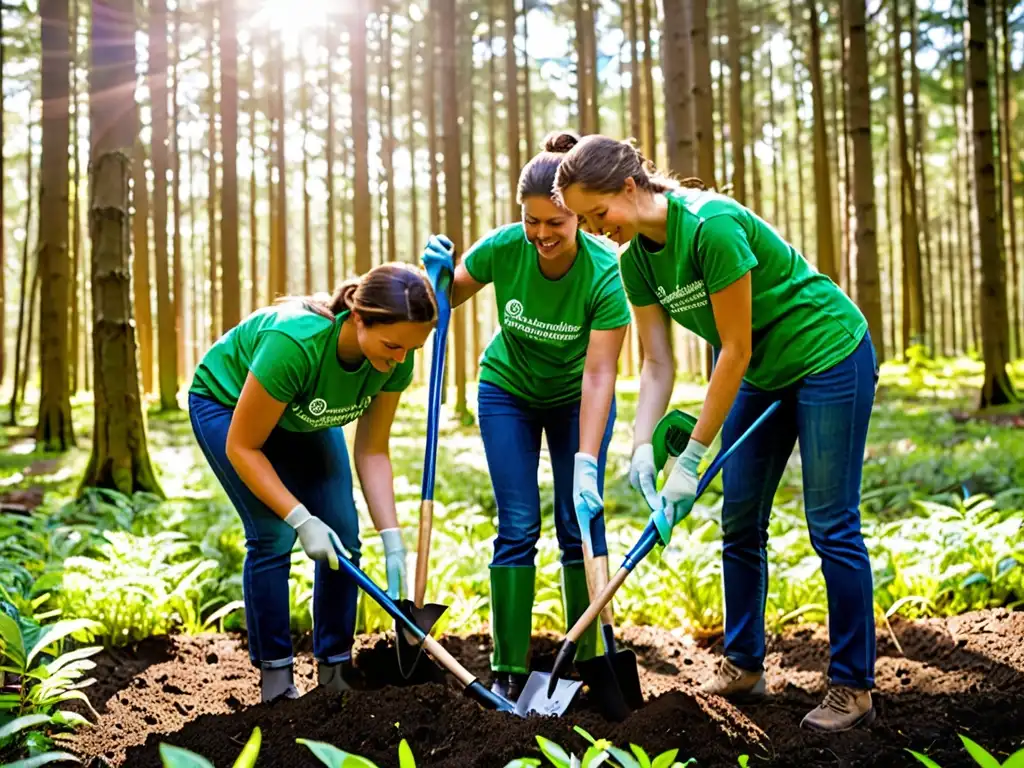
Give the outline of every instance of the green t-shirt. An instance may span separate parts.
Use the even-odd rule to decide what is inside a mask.
[[[404,361],[388,373],[378,372],[366,358],[357,370],[345,369],[337,356],[337,342],[342,324],[349,313],[344,311],[332,321],[305,308],[297,301],[257,310],[225,334],[208,350],[196,370],[191,391],[231,407],[235,406],[250,370],[274,399],[288,404],[278,423],[279,427],[296,432],[309,432],[347,424],[359,418],[380,391],[399,392],[409,386],[413,373],[413,353],[409,353]]]
[[[804,377],[824,371],[848,356],[858,346],[868,327],[862,312],[831,279],[815,270],[796,249],[787,243],[769,224],[731,198],[709,191],[685,189],[668,194],[667,244],[660,248],[638,235],[623,249],[620,264],[623,282],[631,303],[641,307],[659,302],[675,321],[719,348],[721,344],[709,295],[722,290],[750,271],[752,296],[752,356],[745,378],[751,384],[766,391],[782,388]]]
[[[462,261],[475,281],[494,284],[500,326],[482,355],[480,380],[489,382],[537,406],[554,406],[577,401],[582,397],[582,380],[590,330],[607,330],[629,325],[631,315],[618,271],[615,251],[581,230],[577,237],[578,254],[567,274],[554,281],[541,273],[538,250],[527,239],[522,223],[500,227],[475,244]]]

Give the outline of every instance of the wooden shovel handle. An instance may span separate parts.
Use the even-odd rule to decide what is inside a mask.
[[[433,509],[433,500],[421,500],[419,524],[417,554],[414,595],[414,602],[417,607],[422,607],[424,603],[429,559],[430,543],[432,529]]]

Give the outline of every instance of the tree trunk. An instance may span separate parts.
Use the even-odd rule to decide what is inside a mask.
[[[1011,114],[1011,101],[1017,96],[1014,90],[1015,76],[1011,66],[1011,53],[1010,8],[1007,2],[1003,0],[999,15],[1001,27],[1002,53],[1002,96],[1000,103],[1002,114],[1001,154],[1004,165],[1002,189],[1004,215],[1008,224],[1007,257],[1008,278],[1007,283],[1009,303],[1008,310],[1012,341],[1011,350],[1011,359],[1018,359],[1024,350],[1021,321],[1021,285],[1019,281],[1013,163],[1013,118]]]
[[[804,180],[803,150],[801,131],[802,126],[801,107],[803,101],[802,96],[801,84],[798,79],[795,58],[792,62],[792,76],[794,108],[794,127],[793,131],[794,151],[797,163],[797,216],[799,236],[799,249],[806,257],[807,249]],[[790,12],[792,33],[794,46],[798,46],[797,36],[799,29],[796,0],[790,0]]]
[[[187,370],[193,370],[199,359],[202,335],[199,330],[202,326],[201,313],[199,307],[199,292],[197,286],[197,278],[202,266],[198,241],[198,220],[196,211],[197,151],[191,135],[187,138],[185,155],[187,159],[188,175],[187,191],[189,228],[188,288],[190,315],[185,337],[188,341],[187,348],[191,355]]]
[[[496,58],[494,48],[494,40],[496,36],[496,22],[495,5],[498,0],[487,0],[488,14],[488,116],[488,150],[490,161],[491,228],[499,227],[499,202],[497,188],[498,165],[497,142],[497,110],[496,103],[497,85]]]
[[[27,162],[26,177],[27,194],[25,208],[24,238],[22,249],[22,263],[20,281],[18,319],[15,340],[15,356],[12,374],[12,392],[10,404],[10,425],[16,425],[17,421],[22,365],[22,340],[25,334],[26,300],[30,289],[34,290],[35,274],[30,285],[28,278],[30,259],[30,237],[32,214],[34,203],[34,190],[33,147],[30,141],[26,153]],[[29,117],[28,136],[32,135],[32,100],[30,95],[28,110]],[[30,345],[26,343],[24,368],[28,368],[27,353]]]
[[[255,311],[259,305],[259,282],[258,255],[259,243],[257,209],[258,187],[257,180],[256,111],[257,99],[255,93],[256,86],[255,65],[250,63],[249,116],[250,173],[249,186],[249,236],[250,240],[249,267],[250,289],[249,313]],[[250,43],[250,62],[252,61],[254,43]],[[227,252],[227,239],[223,238]],[[225,216],[229,208],[225,207]]]
[[[349,46],[351,89],[351,106],[354,161],[353,226],[355,241],[355,272],[361,276],[371,269],[371,220],[368,157],[367,74],[366,64],[367,58],[366,27],[367,11],[366,0],[355,0],[355,6],[349,34]]]
[[[465,80],[460,79],[460,84],[465,82],[460,102],[467,105],[464,121],[466,128],[465,138],[468,150],[466,178],[465,182],[468,195],[469,244],[475,243],[479,236],[477,198],[477,173],[475,144],[476,83],[473,51],[476,47],[477,41],[475,34],[471,34],[465,58],[466,74]],[[469,303],[470,341],[470,363],[473,380],[478,376],[478,363],[481,350],[481,342],[478,309],[478,294],[474,294]]]
[[[830,172],[827,154],[828,139],[824,103],[825,97],[821,65],[820,40],[817,0],[808,0],[810,40],[810,73],[812,81],[815,192],[817,251],[817,269],[839,285],[839,279],[835,249],[834,226],[832,218],[832,194]]]
[[[277,118],[276,164],[277,170],[277,182],[275,189],[276,200],[272,203],[276,208],[277,232],[276,274],[275,281],[278,291],[282,294],[288,294],[292,290],[289,284],[289,267],[288,190],[286,154],[287,116],[286,112],[284,40],[279,30],[276,36],[276,52],[274,74],[276,78],[275,97],[275,110]],[[276,297],[270,296],[270,301]]]
[[[528,50],[528,6],[529,0],[523,0],[523,10],[522,14],[523,26],[523,65],[521,69],[523,89],[523,135],[525,144],[526,158],[533,157],[534,151],[533,139],[534,133],[534,124],[532,106],[532,92],[530,80],[530,60]]]
[[[587,70],[588,66],[585,30],[585,11],[584,6],[587,0],[575,0],[574,5],[575,39],[576,69],[576,85],[578,130],[581,135],[586,135],[594,132],[589,125],[591,113],[588,104],[588,87]]]
[[[971,122],[974,144],[974,172],[976,191],[975,205],[979,226],[979,242],[981,253],[981,288],[978,300],[985,311],[981,313],[982,349],[985,371],[980,400],[981,408],[1019,402],[1007,369],[1010,361],[1009,338],[1009,324],[1005,285],[1005,271],[1001,253],[1002,227],[997,212],[997,199],[991,123],[991,103],[988,56],[986,41],[988,36],[985,0],[967,0],[968,10],[968,68],[972,99]]]
[[[132,0],[93,0],[92,11],[90,94],[90,123],[92,127],[92,150],[90,162],[90,226],[92,250],[95,392],[93,440],[90,458],[79,491],[91,486],[111,488],[128,495],[141,491],[162,495],[148,455],[137,368],[131,295],[129,188],[131,147],[135,136],[134,121],[124,119],[134,111],[135,20]]]
[[[327,116],[325,152],[326,156],[326,216],[327,220],[326,267],[326,291],[333,293],[336,287],[336,234],[334,165],[336,153],[335,146],[334,82],[333,75],[335,36],[333,14],[329,11],[325,28],[324,47],[326,51],[326,88]],[[411,66],[409,72],[410,84],[414,70]],[[415,183],[411,187],[415,195]]]
[[[424,74],[427,84],[425,90],[427,105],[429,171],[430,217],[430,228],[432,235],[441,231],[440,210],[440,192],[438,182],[439,173],[437,159],[438,155],[437,116],[438,41],[437,18],[432,5],[427,14],[428,43],[427,64]]]
[[[219,324],[215,326],[217,331],[225,332],[236,326],[241,318],[240,300],[239,211],[237,168],[238,120],[238,56],[235,0],[220,0],[219,38],[220,52],[220,98],[222,173],[220,197],[221,203],[221,219],[220,223],[222,304]],[[216,316],[211,311],[211,322]],[[211,282],[216,277],[211,273]]]
[[[734,172],[730,168],[731,158],[727,158],[727,150],[731,140],[731,130],[727,128],[728,121],[727,112],[730,102],[726,93],[725,78],[725,72],[726,68],[724,64],[727,56],[724,43],[725,35],[719,31],[717,49],[718,74],[717,79],[717,101],[719,112],[719,125],[722,138],[720,145],[720,159],[723,171],[724,186],[731,191],[730,174]]]
[[[313,283],[311,213],[311,204],[309,188],[308,147],[309,121],[309,101],[306,62],[306,51],[301,46],[298,52],[299,60],[300,86],[300,105],[302,140],[301,145],[301,165],[303,209],[303,241],[304,273],[303,277],[304,283],[303,293],[310,296],[313,292]]]
[[[215,46],[217,21],[216,14],[216,4],[211,3],[209,7],[209,21],[210,47],[207,55],[208,69],[208,90],[209,108],[207,172],[208,190],[206,205],[208,215],[207,246],[209,253],[209,294],[203,293],[209,297],[208,317],[209,323],[208,336],[210,344],[214,343],[220,335],[218,319],[219,294],[217,228],[217,202],[219,198],[217,190],[217,164],[216,160],[217,140],[217,126],[216,119],[217,111],[215,77]],[[194,329],[197,348],[201,346],[199,328]],[[237,282],[237,266],[231,278]],[[198,263],[193,259],[193,269],[198,269]]]
[[[408,148],[410,160],[411,175],[410,184],[410,242],[409,257],[413,258],[422,246],[420,242],[419,227],[419,210],[417,188],[416,160],[417,156],[415,118],[415,88],[417,68],[417,61],[416,52],[418,45],[416,37],[416,27],[409,29],[407,69],[405,73],[407,89],[406,93],[408,121]]]
[[[643,46],[643,81],[645,109],[644,114],[644,150],[647,157],[656,162],[657,155],[654,84],[653,77],[653,60],[651,26],[651,0],[642,0]]]
[[[68,381],[68,351],[69,259],[68,243],[69,205],[68,151],[69,143],[69,0],[40,0],[42,136],[40,168],[40,200],[38,261],[41,279],[39,354],[41,388],[36,438],[44,450],[62,452],[74,445]]]
[[[141,123],[137,123],[137,139],[133,144],[133,167],[132,207],[134,211],[132,223],[134,240],[133,267],[134,306],[141,364],[142,392],[147,393],[153,391],[152,386],[153,343],[150,275],[149,262],[150,255],[148,229],[149,215],[149,198],[145,162],[145,148],[139,134]]]
[[[857,285],[856,296],[860,307],[865,316],[879,359],[884,359],[884,338],[877,239],[877,215],[874,184],[874,167],[871,140],[871,102],[869,77],[866,8],[866,0],[844,0],[849,39],[849,54],[847,101],[845,112],[849,117],[853,148],[853,190],[856,224],[855,234]]]
[[[2,225],[6,209],[4,191],[6,176],[6,164],[3,150],[5,145],[4,111],[0,102],[0,265],[0,322],[0,386],[2,386],[6,365],[6,299],[6,227]],[[2,13],[0,13],[0,94],[4,93],[3,86],[3,66],[5,58],[5,54],[3,42],[4,36]],[[76,5],[76,20],[77,18],[77,3]],[[73,46],[72,51],[78,50]],[[77,196],[77,183],[75,192]]]
[[[442,85],[444,161],[446,232],[460,254],[464,248],[463,228],[461,154],[459,128],[459,94],[456,61],[457,51],[456,28],[456,0],[434,0],[439,33],[441,54],[440,71]],[[464,312],[455,311],[451,319],[455,344],[454,359],[457,392],[456,411],[461,417],[467,415],[465,361],[465,335]],[[509,87],[514,90],[514,80]]]
[[[963,119],[961,113],[960,96],[965,90],[958,75],[955,62],[951,57],[950,66],[952,123],[954,132],[953,179],[952,185],[955,245],[952,257],[956,266],[957,299],[958,307],[955,312],[954,325],[955,331],[959,336],[957,351],[966,353],[971,344],[970,337],[968,289],[965,268],[965,241],[966,235],[963,217],[964,204],[960,192],[965,189],[963,178],[964,154]]]
[[[172,81],[171,92],[171,156],[173,225],[172,244],[172,278],[175,324],[176,356],[176,387],[180,386],[185,369],[185,346],[187,339],[184,330],[184,273],[182,251],[181,218],[180,171],[181,160],[180,151],[178,90],[179,86],[179,67],[181,55],[181,12],[180,5],[176,5],[173,14],[173,56],[171,70]]]
[[[780,151],[782,147],[778,145],[776,140],[777,128],[774,98],[775,90],[775,71],[769,46],[768,55],[768,91],[769,123],[771,127],[772,181],[773,195],[773,220],[777,226],[781,226],[785,237],[791,237],[788,218],[788,200],[780,196],[780,165],[784,164],[780,157]],[[784,173],[781,181],[785,183]],[[785,196],[788,197],[788,189]]]
[[[893,159],[895,148],[891,139],[890,117],[886,116],[885,120],[886,172],[886,194],[887,250],[888,254],[887,271],[888,301],[886,305],[889,311],[889,325],[888,348],[891,357],[896,357],[898,353],[897,291],[896,284],[897,251],[894,222],[897,217],[893,215],[892,175]],[[891,82],[886,71],[886,82],[890,84],[889,95],[892,96]]]
[[[177,410],[177,364],[175,318],[170,267],[168,257],[168,191],[167,187],[168,163],[168,93],[167,89],[168,57],[166,0],[150,0],[149,39],[149,88],[151,95],[151,153],[154,177],[153,208],[154,248],[157,296],[157,331],[158,363],[161,409],[165,411]]]
[[[271,303],[281,290],[276,284],[278,279],[279,227],[276,190],[278,182],[275,175],[278,135],[277,99],[276,95],[277,79],[273,69],[278,66],[274,32],[268,28],[266,32],[267,53],[264,79],[266,96],[269,139],[269,143],[266,160],[268,195],[267,200],[269,212],[268,218],[267,295],[267,302]]]
[[[756,152],[756,146],[763,133],[760,121],[760,114],[756,100],[757,92],[758,59],[756,55],[756,46],[752,40],[750,51],[750,76],[748,92],[748,103],[751,128],[750,159],[751,188],[753,207],[755,212],[763,216],[765,212],[762,196],[762,189],[759,164]],[[750,35],[755,38],[753,30]]]
[[[619,48],[617,63],[619,82],[618,106],[619,120],[619,131],[621,136],[628,136],[628,130],[626,68],[625,54],[627,46],[625,34]],[[622,9],[623,21],[623,25],[625,25],[625,8]],[[626,339],[627,343],[629,339],[628,333]]]
[[[518,70],[515,43],[516,11],[515,0],[505,0],[506,75],[505,101],[506,105],[506,145],[508,161],[508,175],[510,195],[510,222],[520,219],[519,206],[515,199],[521,165],[520,150],[518,92]],[[440,0],[445,3],[451,0]]]
[[[627,6],[629,21],[630,82],[630,93],[629,91],[631,136],[639,143],[643,140],[641,84],[639,53],[638,49],[640,32],[636,4],[638,0],[624,0]]]
[[[397,221],[394,161],[393,155],[395,146],[392,59],[392,36],[394,7],[386,1],[385,8],[387,14],[386,31],[383,43],[385,51],[384,59],[386,90],[386,135],[384,139],[384,167],[387,185],[386,194],[387,216],[387,253],[388,261],[393,262],[397,260]]]
[[[834,178],[837,188],[832,200],[833,205],[832,218],[833,226],[840,229],[833,229],[833,250],[838,278],[837,282],[844,292],[850,292],[846,277],[847,273],[847,251],[843,249],[842,229],[845,223],[842,212],[842,204],[846,197],[846,193],[840,161],[840,151],[838,114],[840,109],[838,93],[839,88],[834,73],[830,71],[828,79],[828,103],[827,112],[830,116],[831,130],[828,134],[828,146],[827,150],[830,172],[830,180]]]
[[[667,0],[665,12],[664,42],[661,46],[662,68],[664,73],[665,135],[669,168],[684,177],[693,176],[695,172],[694,155],[693,71],[692,28],[692,5],[685,0]]]
[[[32,365],[33,333],[38,324],[38,316],[36,305],[39,294],[41,272],[40,271],[40,263],[37,255],[31,283],[29,289],[28,324],[24,355],[25,363],[22,369],[22,374],[20,384],[20,402],[25,403],[27,383]]]
[[[727,5],[729,85],[729,130],[731,149],[733,197],[742,204],[746,204],[746,194],[743,115],[742,97],[739,0],[728,0]]]
[[[69,285],[69,306],[70,310],[69,343],[70,393],[75,394],[79,389],[79,352],[81,347],[79,339],[80,319],[79,293],[80,257],[80,195],[79,188],[81,179],[79,143],[78,54],[79,5],[77,0],[71,0],[72,13],[69,40],[71,71],[71,148],[72,158],[71,207],[71,269]],[[3,284],[5,279],[0,275],[0,316],[4,314]],[[143,371],[143,379],[148,382],[148,391],[152,391],[152,363],[148,372]],[[3,378],[3,344],[0,340],[0,383]],[[4,338],[4,320],[0,317],[0,339]],[[0,234],[0,254],[5,254],[2,234]],[[0,211],[3,210],[3,194],[0,190]],[[2,144],[2,117],[0,117],[0,144]],[[2,160],[0,160],[0,178],[4,178]],[[151,317],[149,342],[152,347]],[[2,92],[2,79],[0,79],[0,92]],[[2,54],[0,54],[0,66],[2,66]],[[142,225],[148,226],[148,219]]]
[[[693,99],[695,138],[697,146],[697,168],[699,177],[709,186],[716,187],[714,144],[714,129],[712,84],[711,79],[707,0],[694,0],[692,7],[692,51],[694,67],[693,72]]]
[[[926,280],[928,296],[935,294],[931,282],[935,274],[932,265],[931,241],[930,234],[931,224],[928,213],[927,194],[927,179],[924,158],[924,143],[920,99],[920,73],[916,60],[916,54],[918,50],[919,24],[917,17],[916,2],[910,2],[911,48],[911,87],[913,111],[912,125],[913,143],[913,161],[916,167],[914,193],[920,190],[920,210],[913,209],[914,216],[919,216],[918,230],[923,244],[923,253],[920,257],[922,262],[920,270],[923,284]],[[923,313],[923,331],[934,345],[935,329],[930,317],[934,308],[930,297]],[[920,186],[916,180],[916,176],[920,176]]]

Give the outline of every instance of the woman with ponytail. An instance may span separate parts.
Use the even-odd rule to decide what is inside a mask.
[[[631,316],[619,276],[615,251],[604,242],[577,229],[577,217],[553,199],[554,180],[560,160],[578,139],[570,133],[549,135],[544,149],[521,170],[517,193],[523,220],[497,229],[475,244],[454,267],[451,250],[441,238],[431,238],[423,260],[443,259],[454,272],[452,305],[463,303],[488,283],[493,283],[500,326],[480,359],[478,417],[499,518],[490,570],[493,691],[516,700],[528,675],[537,545],[542,527],[538,473],[542,434],[546,437],[554,480],[554,522],[561,555],[564,616],[570,627],[589,605],[582,541],[586,538],[595,556],[607,554],[602,499],[606,456],[615,418],[614,391],[618,356]],[[580,642],[577,658],[585,659],[597,653],[597,628],[593,626]]]
[[[419,270],[404,264],[385,264],[342,284],[334,295],[284,299],[253,313],[217,340],[198,365],[189,394],[190,421],[201,449],[242,520],[246,541],[243,587],[250,659],[261,671],[262,700],[297,697],[292,671],[288,582],[291,552],[297,537],[306,555],[316,561],[313,602],[314,648],[320,685],[345,691],[356,620],[357,586],[338,570],[336,544],[358,565],[360,553],[357,512],[343,425],[357,420],[353,459],[372,520],[384,543],[389,594],[397,599],[406,593],[405,550],[398,527],[388,446],[391,427],[400,396],[413,377],[413,350],[421,347],[437,320],[437,304],[428,278]]]
[[[594,230],[619,243],[622,280],[634,310],[644,352],[630,476],[632,486],[644,494],[664,544],[694,504],[699,461],[721,428],[724,451],[776,400],[782,404],[742,446],[723,471],[722,533],[725,604],[725,656],[704,690],[740,700],[763,695],[764,619],[768,577],[766,542],[773,497],[798,437],[810,541],[820,557],[828,594],[831,655],[828,690],[821,704],[802,720],[806,728],[839,732],[874,720],[871,692],[875,659],[872,571],[860,527],[859,501],[863,457],[877,376],[877,361],[864,316],[834,282],[818,272],[766,222],[731,198],[706,190],[698,179],[678,183],[657,171],[632,145],[599,135],[585,137],[561,162],[556,185],[560,198]],[[692,438],[658,493],[651,441],[654,428],[670,401],[674,379],[670,319],[699,335],[714,347],[718,357]]]

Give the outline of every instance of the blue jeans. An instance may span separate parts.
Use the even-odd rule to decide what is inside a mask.
[[[725,609],[725,653],[736,666],[753,671],[761,670],[765,654],[764,617],[768,583],[767,538],[772,501],[795,443],[799,437],[806,519],[812,545],[821,559],[827,590],[831,660],[828,673],[831,683],[867,689],[874,685],[875,643],[872,571],[861,531],[859,508],[863,459],[878,372],[874,347],[867,334],[853,353],[830,369],[803,379],[782,391],[762,391],[744,382],[723,427],[723,450],[727,449],[773,401],[781,400],[781,407],[743,444],[723,470],[724,499],[722,512]]]
[[[579,402],[548,408],[537,407],[486,381],[481,381],[478,390],[478,416],[489,471],[498,509],[498,534],[494,542],[494,553],[491,566],[534,566],[541,527],[541,506],[538,477],[542,430],[546,435],[554,478],[554,511],[556,532],[563,564],[583,563],[582,542],[572,497],[574,458],[579,449]],[[598,485],[602,495],[607,451],[611,439],[616,413],[615,401],[613,396],[598,458]],[[595,557],[607,554],[604,521],[601,515],[592,525],[592,540]]]
[[[243,571],[243,592],[251,663],[264,669],[292,665],[288,583],[291,553],[298,534],[250,491],[227,459],[225,445],[233,410],[215,401],[189,393],[189,410],[193,431],[206,458],[242,520],[247,543]],[[358,565],[360,553],[357,516],[348,452],[341,427],[303,434],[274,428],[262,449],[285,486],[313,513],[333,529]],[[331,664],[349,659],[354,637],[357,606],[357,585],[342,571],[332,571],[325,562],[316,562],[313,598],[313,649],[318,661]]]

